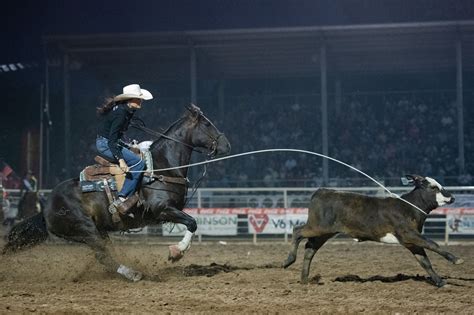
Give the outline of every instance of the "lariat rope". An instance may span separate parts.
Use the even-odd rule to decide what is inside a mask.
[[[388,188],[373,178],[362,171],[346,163],[326,155],[319,153],[306,150],[296,149],[281,149],[277,148],[275,149],[267,149],[245,152],[228,156],[227,156],[190,164],[173,167],[152,170],[153,172],[157,172],[173,170],[191,167],[211,163],[243,156],[272,152],[294,152],[307,154],[322,157],[343,165],[363,175],[375,183],[382,188],[392,196],[397,198],[410,205],[418,210],[426,216],[429,215],[417,206],[410,202],[402,198],[396,194],[391,192]],[[128,171],[130,172],[141,173],[146,171]]]

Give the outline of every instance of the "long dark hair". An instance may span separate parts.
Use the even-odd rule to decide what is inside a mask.
[[[109,97],[105,99],[104,102],[101,106],[96,108],[96,111],[97,115],[104,115],[110,111],[112,110],[112,109],[116,104],[115,100],[114,102],[114,97]]]

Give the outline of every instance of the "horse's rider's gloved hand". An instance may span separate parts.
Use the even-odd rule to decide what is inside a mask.
[[[121,170],[125,173],[127,173],[129,170],[129,168],[124,159],[120,159],[119,162],[119,166]]]

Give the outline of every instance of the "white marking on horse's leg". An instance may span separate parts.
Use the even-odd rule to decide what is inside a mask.
[[[118,273],[122,275],[129,280],[136,282],[142,279],[143,275],[139,272],[132,269],[126,266],[122,265],[120,265],[117,270],[117,274]]]
[[[189,249],[192,238],[194,234],[195,233],[189,232],[191,231],[186,231],[184,236],[182,240],[177,245],[180,250],[181,251],[185,251]]]
[[[397,238],[391,233],[387,233],[384,237],[380,238],[380,242],[390,244],[399,244],[399,242]]]

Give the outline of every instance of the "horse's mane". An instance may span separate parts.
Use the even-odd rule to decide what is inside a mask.
[[[179,119],[172,123],[167,129],[162,132],[166,136],[170,130],[177,125],[183,121],[187,120],[188,118],[192,117],[193,114],[197,112],[202,113],[201,109],[192,103],[191,106],[187,107],[186,105],[184,112]],[[154,140],[150,146],[150,150],[154,149],[157,146],[164,143],[164,141],[162,141],[167,139],[161,135],[158,139]]]

